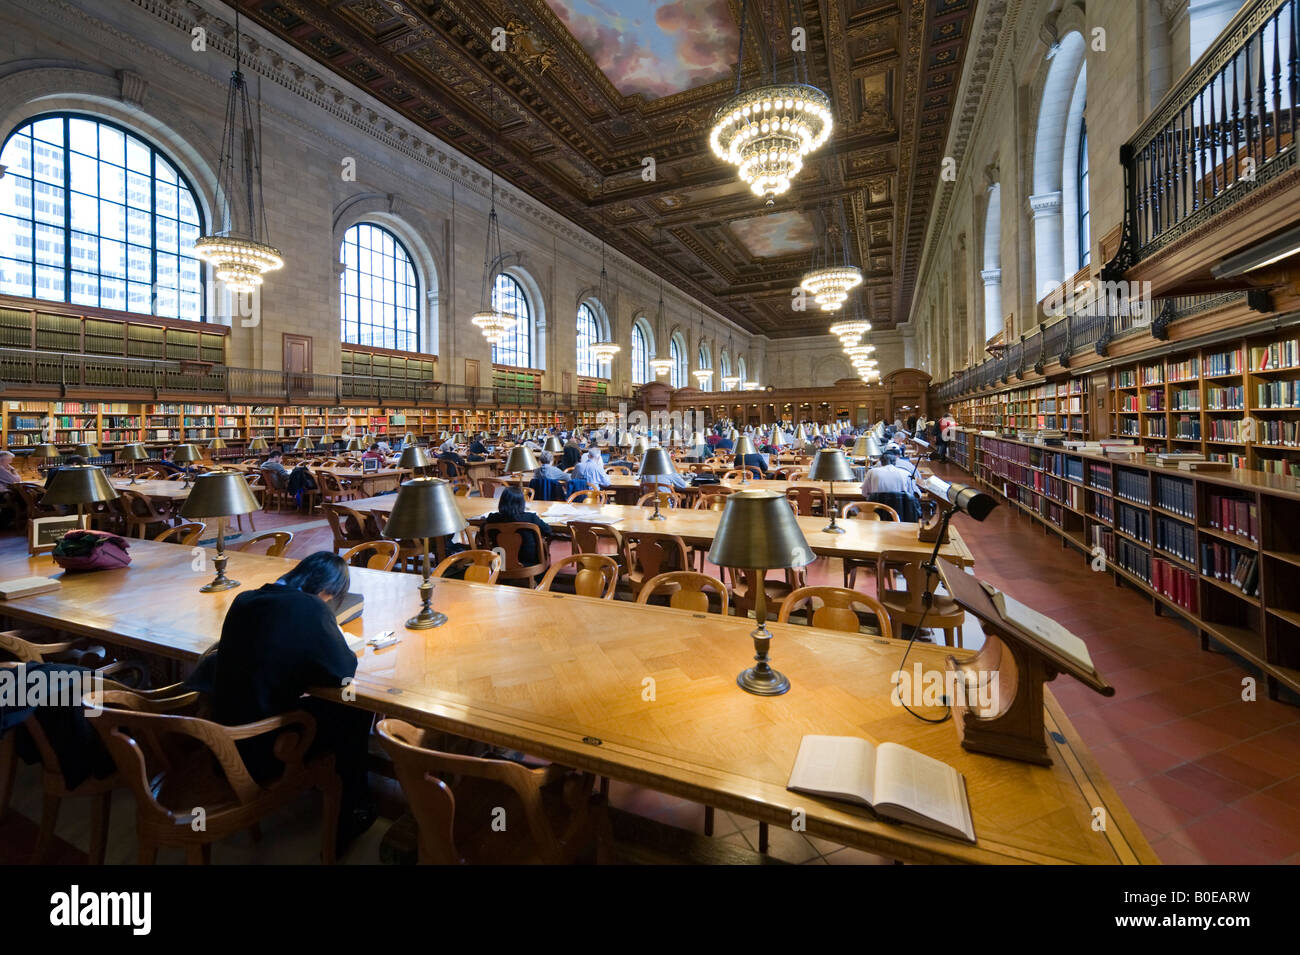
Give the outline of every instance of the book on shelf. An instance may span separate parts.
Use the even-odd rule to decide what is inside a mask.
[[[787,787],[793,791],[859,804],[872,809],[883,818],[908,824],[972,843],[976,841],[963,775],[945,763],[901,745],[889,742],[876,744],[864,738],[805,735],[801,742]]]

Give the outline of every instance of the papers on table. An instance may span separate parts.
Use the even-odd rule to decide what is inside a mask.
[[[566,502],[553,503],[546,511],[536,511],[541,517],[549,523],[554,522],[563,523],[570,520],[589,521],[601,523],[616,523],[623,518],[609,514],[600,506],[588,506],[570,504]]]

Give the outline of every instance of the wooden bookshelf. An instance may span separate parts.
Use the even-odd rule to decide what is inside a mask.
[[[976,481],[1083,553],[1086,573],[1093,567],[1110,574],[1116,585],[1128,585],[1152,599],[1154,611],[1179,616],[1198,634],[1202,650],[1216,642],[1263,671],[1270,697],[1278,698],[1280,686],[1300,694],[1300,487],[1289,477],[1241,469],[1219,472],[1187,472],[1159,466],[1153,459],[1131,461],[981,434],[961,428],[949,446],[949,461],[969,472]],[[1232,571],[1241,570],[1243,579],[1234,580]]]
[[[1086,381],[1081,377],[1007,389],[951,403],[958,421],[983,429],[1008,430],[1057,429],[1072,438],[1085,439],[1088,435],[1088,419]]]

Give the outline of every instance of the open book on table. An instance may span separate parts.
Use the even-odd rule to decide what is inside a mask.
[[[975,835],[963,776],[947,764],[896,743],[875,744],[863,738],[808,735],[802,740],[788,784],[789,790],[867,805],[882,817],[974,843]]]

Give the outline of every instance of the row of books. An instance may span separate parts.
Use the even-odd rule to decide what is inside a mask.
[[[1191,440],[1201,440],[1201,423],[1200,418],[1186,415],[1181,415],[1173,421],[1174,427],[1174,437]]]
[[[1229,584],[1248,596],[1256,596],[1258,591],[1258,555],[1226,543],[1214,541],[1201,541],[1201,572],[1218,580]]]
[[[1211,418],[1208,422],[1207,436],[1211,440],[1223,441],[1237,443],[1244,441],[1244,432],[1243,423],[1240,419],[1224,418]]]
[[[1138,412],[1140,408],[1139,400],[1137,395],[1119,395],[1117,398],[1117,410],[1123,412]]]
[[[1116,496],[1128,501],[1144,505],[1149,504],[1149,496],[1148,477],[1146,472],[1136,471],[1120,468],[1114,474]]]
[[[1158,558],[1152,558],[1150,583],[1152,588],[1177,604],[1193,613],[1197,613],[1199,608],[1199,576],[1171,562]]]
[[[1170,382],[1194,380],[1199,377],[1196,360],[1192,358],[1175,361],[1167,362],[1167,375]]]
[[[1115,541],[1115,563],[1122,568],[1146,582],[1150,583],[1150,555],[1146,548],[1122,538],[1117,537]]]
[[[1204,356],[1202,362],[1203,376],[1218,376],[1239,374],[1243,371],[1244,359],[1243,349],[1238,349]]]
[[[1254,501],[1238,498],[1211,491],[1207,496],[1207,510],[1209,526],[1227,533],[1237,535],[1258,543],[1259,537],[1258,506]]]
[[[1206,402],[1209,410],[1240,410],[1245,408],[1245,390],[1243,386],[1213,386],[1206,389]]]
[[[1300,478],[1300,461],[1277,459],[1261,459],[1259,463],[1262,470],[1267,473]]]
[[[1164,384],[1164,367],[1162,363],[1148,366],[1141,366],[1140,371],[1141,384],[1145,385],[1157,385]]]
[[[1134,388],[1137,386],[1136,371],[1125,369],[1127,370],[1119,370],[1116,375],[1116,388]]]
[[[1115,522],[1115,527],[1132,537],[1146,543],[1150,543],[1150,517],[1149,513],[1120,502],[1116,505]]]
[[[1148,420],[1146,437],[1168,438],[1167,421],[1162,418]]]
[[[1250,351],[1252,369],[1257,371],[1282,369],[1300,367],[1300,341],[1293,339],[1271,343],[1267,345],[1252,347]]]
[[[1261,443],[1295,446],[1300,446],[1300,421],[1284,420],[1268,420],[1258,422],[1257,439]]]
[[[1198,389],[1178,389],[1170,392],[1170,409],[1176,411],[1200,411],[1200,395]]]
[[[1155,501],[1156,505],[1172,512],[1191,518],[1195,516],[1195,486],[1190,480],[1157,474],[1154,475]]]
[[[1162,412],[1167,409],[1165,407],[1164,393],[1160,391],[1151,391],[1146,394],[1145,407],[1144,411],[1151,412]]]
[[[1112,523],[1114,511],[1112,498],[1103,495],[1093,494],[1091,498],[1091,513],[1101,520]]]
[[[1089,462],[1088,470],[1089,476],[1089,483],[1094,490],[1110,493],[1112,489],[1113,472],[1110,464]]]
[[[1178,558],[1191,562],[1195,560],[1196,548],[1196,534],[1193,526],[1163,515],[1156,515],[1154,531],[1155,536],[1154,543],[1156,547]]]
[[[1256,385],[1257,396],[1256,405],[1259,408],[1295,408],[1300,407],[1300,379],[1295,380],[1262,382]]]

